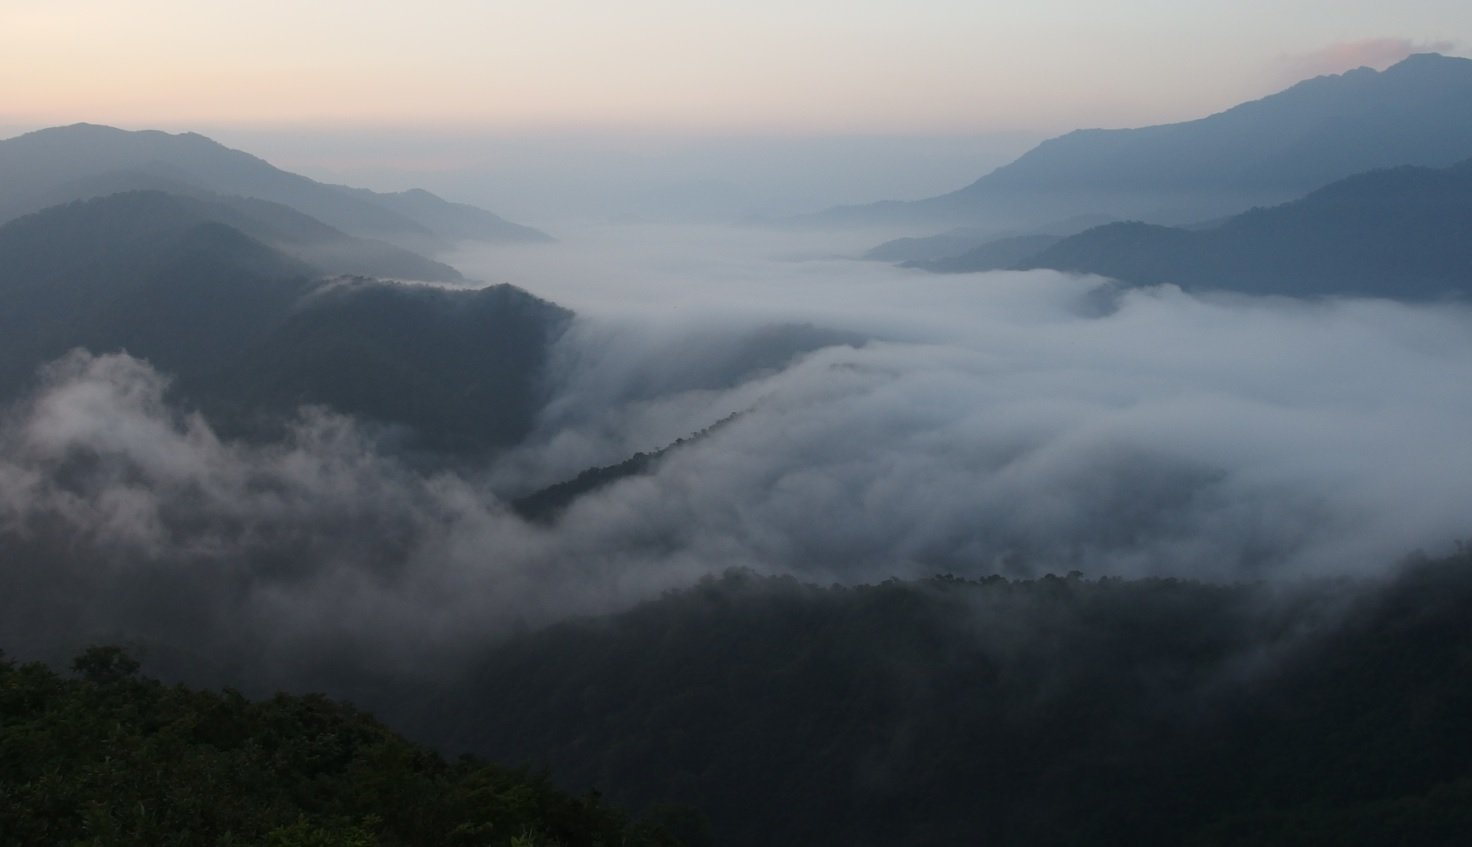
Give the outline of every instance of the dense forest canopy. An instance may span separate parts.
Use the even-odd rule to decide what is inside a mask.
[[[425,715],[446,715],[451,703],[476,703],[461,721],[420,718],[420,730],[444,744],[551,767],[569,788],[596,786],[633,808],[673,801],[705,810],[721,844],[1351,844],[1454,844],[1472,821],[1472,734],[1465,719],[1472,702],[1472,553],[1408,561],[1386,582],[1327,580],[1287,585],[1081,578],[1078,574],[1023,581],[954,578],[827,588],[737,571],[610,618],[571,622],[513,640],[486,653]]]
[[[275,697],[253,703],[235,690],[207,691],[168,686],[138,675],[139,663],[117,647],[95,647],[75,658],[72,679],[36,663],[18,664],[0,655],[0,843],[116,845],[268,845],[272,847],[393,847],[458,845],[505,845],[509,847],[673,847],[684,842],[671,833],[682,830],[700,837],[700,820],[684,809],[664,811],[667,822],[633,821],[593,793],[575,797],[554,788],[545,773],[503,768],[467,756],[451,762],[398,736],[361,711],[318,695]]]

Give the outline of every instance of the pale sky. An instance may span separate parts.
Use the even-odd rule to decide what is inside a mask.
[[[198,125],[289,128],[405,127],[486,131],[613,131],[626,133],[881,134],[970,134],[1015,131],[1057,132],[1080,126],[1128,126],[1192,118],[1274,91],[1303,76],[1392,62],[1409,50],[1432,49],[1463,55],[1472,43],[1472,4],[1462,0],[1197,0],[1018,0],[739,0],[432,0],[297,0],[0,0],[0,127],[25,128],[82,121],[179,130]]]

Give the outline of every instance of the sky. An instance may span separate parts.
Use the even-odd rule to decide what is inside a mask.
[[[46,125],[84,120],[130,125],[354,126],[536,131],[597,129],[631,133],[981,133],[1022,130],[1056,132],[1082,125],[1124,125],[1182,119],[1263,94],[1299,76],[1391,61],[1408,46],[1457,51],[1472,28],[1472,6],[1453,0],[1267,2],[1263,0],[1208,0],[1187,5],[1163,0],[989,2],[866,0],[623,0],[540,0],[536,2],[329,0],[306,2],[135,0],[5,0],[0,3],[0,126]]]
[[[427,5],[385,0],[282,2],[227,0],[0,0],[0,139],[52,125],[91,121],[132,129],[199,132],[313,178],[384,190],[423,187],[537,226],[556,227],[566,219],[717,221],[808,212],[834,205],[931,196],[959,188],[1055,134],[1082,127],[1124,127],[1192,119],[1277,91],[1302,78],[1364,66],[1383,67],[1425,49],[1464,56],[1472,46],[1472,4],[1450,0],[1404,2],[1220,0],[1183,4],[1159,0],[990,2],[867,0],[539,0],[443,0]]]

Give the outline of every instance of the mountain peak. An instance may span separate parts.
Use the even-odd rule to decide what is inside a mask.
[[[1472,142],[1472,59],[1418,52],[1380,72],[1366,67],[1307,79],[1274,93],[1194,120],[1132,129],[1076,130],[1044,141],[1022,156],[956,191],[913,203],[862,207],[842,219],[962,226],[997,220],[1045,219],[1095,213],[1181,223],[1233,214],[1256,205],[1273,205],[1358,172],[1403,165],[1446,167],[1467,158]]]
[[[1386,69],[1388,70],[1408,66],[1422,65],[1427,66],[1434,64],[1451,67],[1455,65],[1472,66],[1472,59],[1447,55],[1435,52],[1421,52],[1412,54]]]
[[[1412,54],[1381,72],[1385,78],[1412,77],[1418,79],[1433,78],[1449,74],[1464,75],[1472,75],[1472,59],[1444,55],[1439,53],[1428,52]]]

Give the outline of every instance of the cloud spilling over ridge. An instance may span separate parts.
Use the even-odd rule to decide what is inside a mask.
[[[621,410],[631,430],[613,436],[625,450],[646,421],[681,420],[693,428],[690,408],[710,408],[706,418],[750,410],[701,444],[673,455],[654,478],[627,483],[574,507],[564,523],[569,533],[606,532],[635,515],[652,536],[677,536],[697,560],[717,561],[736,551],[752,563],[852,580],[943,570],[1024,574],[1078,568],[1090,574],[1168,574],[1217,578],[1365,571],[1419,546],[1446,544],[1468,532],[1472,461],[1459,446],[1472,403],[1458,387],[1472,376],[1472,317],[1463,307],[1416,307],[1373,301],[1202,300],[1169,287],[1120,295],[1112,313],[1096,316],[1099,281],[1040,274],[995,274],[910,292],[911,314],[896,302],[879,303],[863,325],[873,330],[887,313],[902,340],[824,349],[788,369],[712,396],[706,391],[638,401]],[[606,407],[612,354],[604,354],[582,376]],[[588,415],[587,439],[598,438],[615,414]],[[575,425],[548,435],[552,448],[572,442]]]
[[[191,636],[203,645],[214,639],[275,640],[289,653],[311,642],[328,649],[336,638],[377,644],[390,657],[443,647],[466,635],[466,628],[501,630],[519,614],[538,615],[528,569],[539,568],[545,585],[557,585],[559,610],[575,610],[580,605],[528,531],[460,476],[415,474],[380,452],[352,421],[317,410],[304,410],[283,442],[261,447],[221,441],[202,418],[175,410],[165,401],[166,379],[144,363],[123,354],[99,356],[77,351],[49,367],[36,397],[12,410],[0,439],[0,524],[7,547],[8,621],[22,639],[29,628],[18,621],[64,608],[95,634],[118,632],[178,639],[180,625],[199,627]]]
[[[306,409],[282,442],[262,445],[221,440],[206,421],[169,401],[167,377],[129,356],[75,353],[49,367],[37,394],[7,410],[0,434],[0,636],[9,644],[34,632],[125,633],[196,644],[204,652],[253,650],[275,662],[371,647],[379,661],[410,666],[524,625],[615,609],[733,566],[847,583],[935,573],[1162,575],[1223,579],[1375,572],[1414,548],[1436,550],[1466,536],[1472,521],[1472,453],[1463,449],[1472,407],[1472,312],[1462,305],[1196,297],[1170,287],[1120,292],[1103,280],[1037,272],[938,277],[836,259],[735,261],[704,277],[692,246],[688,260],[643,270],[651,291],[665,285],[667,309],[587,307],[559,343],[550,378],[552,398],[530,440],[490,466],[429,473],[399,460],[350,420]],[[625,479],[577,500],[553,527],[528,525],[505,508],[505,499],[689,434],[740,411],[735,421],[670,453],[650,474]]]

